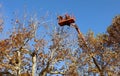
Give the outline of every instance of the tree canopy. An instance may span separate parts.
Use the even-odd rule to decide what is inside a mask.
[[[106,32],[101,34],[96,35],[95,36],[93,31],[89,31],[88,33],[84,35],[81,32],[81,34],[84,38],[84,42],[83,40],[79,34],[70,26],[60,27],[57,25],[55,26],[45,22],[47,24],[41,24],[41,21],[44,21],[44,18],[40,19],[37,20],[37,19],[33,17],[25,20],[25,22],[18,19],[13,19],[12,24],[13,25],[9,32],[8,36],[9,37],[0,39],[0,76],[4,74],[6,74],[12,76],[49,76],[53,75],[66,76],[93,76],[97,75],[104,76],[116,76],[120,75],[120,17],[119,15],[112,19],[113,20],[111,24],[106,30]],[[0,28],[1,36],[0,34],[1,38],[3,33],[4,27],[2,26],[6,26],[8,25],[4,25],[4,21],[0,18]],[[52,28],[49,26],[52,26],[56,28]],[[44,31],[40,31],[43,30],[44,28]]]

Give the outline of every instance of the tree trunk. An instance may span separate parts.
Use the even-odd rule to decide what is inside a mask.
[[[100,73],[100,76],[104,76],[104,74],[102,70]]]
[[[46,76],[49,68],[50,63],[48,62],[50,61],[48,61],[45,68],[39,73],[39,76]]]
[[[36,72],[36,54],[32,56],[32,76],[35,76]]]
[[[18,66],[17,75],[18,76],[20,76],[21,72],[21,55],[20,51],[17,51],[18,57],[17,61],[16,61],[18,64],[17,68]]]

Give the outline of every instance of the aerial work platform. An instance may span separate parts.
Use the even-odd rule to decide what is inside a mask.
[[[58,21],[58,24],[61,26],[68,25],[69,27],[71,23],[75,23],[75,18],[74,17],[67,14],[64,15],[66,16],[59,16],[57,17]]]

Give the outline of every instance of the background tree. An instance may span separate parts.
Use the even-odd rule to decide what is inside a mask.
[[[102,34],[100,34],[95,37],[93,32],[92,31],[88,31],[90,32],[85,36],[85,40],[88,48],[84,48],[89,50],[87,50],[87,51],[83,49],[82,51],[83,51],[80,55],[81,58],[80,58],[82,62],[86,69],[86,66],[88,66],[87,72],[88,76],[90,74],[94,75],[99,74],[101,76],[110,75],[108,76],[115,75],[119,75],[119,71],[117,70],[119,70],[120,56],[119,52],[120,48],[119,38],[119,34],[120,28],[119,30],[120,24],[119,25],[120,19],[120,18],[118,15],[117,18],[116,16],[114,20],[113,18],[113,22],[111,26],[109,27],[108,28],[108,33]],[[80,47],[84,47],[82,43],[80,41]]]

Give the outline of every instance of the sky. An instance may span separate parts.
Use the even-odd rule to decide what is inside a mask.
[[[0,9],[2,10],[2,14],[6,17],[4,19],[7,21],[5,26],[7,27],[11,26],[9,24],[11,19],[15,17],[13,17],[13,12],[17,11],[20,16],[22,12],[23,14],[25,10],[27,10],[27,14],[30,14],[37,13],[37,15],[41,16],[46,14],[47,12],[50,16],[51,17],[47,20],[52,22],[57,26],[58,26],[56,18],[59,15],[64,15],[66,13],[74,15],[76,19],[76,23],[79,27],[81,31],[81,32],[86,33],[89,31],[87,30],[91,30],[95,32],[95,34],[102,33],[106,32],[106,28],[112,23],[112,20],[115,16],[120,14],[120,0],[0,0]]]

